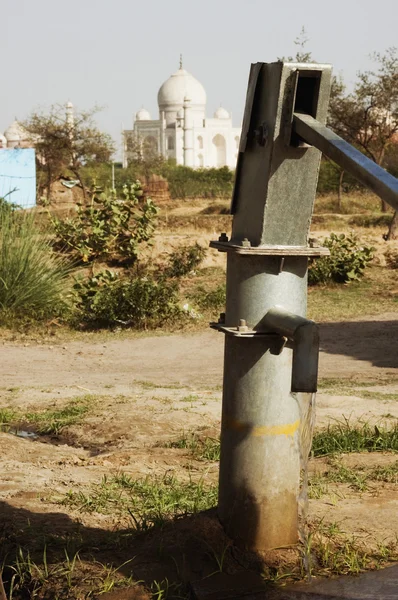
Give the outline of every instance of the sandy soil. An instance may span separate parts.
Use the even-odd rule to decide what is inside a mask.
[[[69,428],[56,438],[43,437],[23,439],[6,432],[0,433],[1,502],[13,507],[36,512],[69,513],[74,519],[78,516],[55,502],[68,489],[86,489],[104,475],[123,470],[135,476],[173,472],[183,478],[193,472],[202,475],[203,463],[197,464],[182,450],[159,447],[160,443],[178,437],[183,432],[207,428],[217,433],[220,419],[223,349],[223,336],[211,331],[203,333],[123,338],[110,334],[105,342],[25,343],[3,342],[0,407],[16,407],[23,410],[62,406],[68,399],[89,394],[97,396],[92,408],[82,422]],[[398,322],[392,313],[375,319],[346,323],[328,323],[321,326],[322,346],[320,373],[321,378],[339,378],[379,384],[362,389],[378,392],[378,397],[317,393],[317,427],[326,426],[331,420],[343,418],[385,421],[398,418],[397,338]],[[310,516],[344,523],[343,530],[380,539],[392,538],[398,530],[398,496],[393,486],[381,485],[375,490],[358,495],[347,487],[336,497],[310,501]],[[86,524],[102,523],[106,527],[113,525],[106,517],[78,515]],[[207,467],[207,478],[217,480],[217,464]],[[371,457],[382,463],[390,457]],[[380,392],[391,395],[380,401]]]

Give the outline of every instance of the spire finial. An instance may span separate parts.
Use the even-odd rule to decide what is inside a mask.
[[[182,69],[183,67],[183,57],[181,53],[180,56],[180,63],[179,68]]]

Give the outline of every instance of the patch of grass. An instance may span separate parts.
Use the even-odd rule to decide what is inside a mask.
[[[393,375],[391,376],[386,376],[389,378],[387,380],[375,381],[351,379],[339,378],[319,378],[318,383],[318,389],[335,390],[343,390],[347,388],[352,389],[352,388],[369,387],[398,383],[398,377]]]
[[[385,292],[389,289],[396,289],[396,275],[392,269],[378,266],[369,266],[363,279],[357,282],[352,282],[348,284],[330,284],[326,286],[314,286],[309,288],[308,303],[308,317],[318,322],[328,322],[355,319],[375,313],[374,307],[377,307],[377,313],[386,312],[393,312],[397,310],[398,302],[398,297]]]
[[[192,403],[198,401],[199,399],[200,398],[196,395],[190,394],[190,395],[182,397],[180,400],[182,402],[188,402]]]
[[[69,491],[61,501],[64,505],[77,507],[82,512],[109,514],[115,514],[126,517],[130,517],[133,529],[137,531],[144,531],[161,526],[168,520],[172,518],[195,513],[215,506],[217,501],[217,488],[213,485],[206,486],[203,480],[183,482],[170,475],[159,478],[148,477],[135,480],[124,472],[112,477],[104,477],[100,484],[94,485],[89,493]]]
[[[320,474],[316,474],[308,479],[308,499],[319,499],[328,494],[329,490],[327,483],[327,479]]]
[[[0,323],[14,325],[19,321],[32,319],[40,321],[63,313],[67,308],[62,296],[67,286],[67,277],[71,267],[67,261],[57,256],[52,250],[45,236],[41,235],[35,221],[34,214],[19,210],[10,211],[3,203],[0,207]]]
[[[134,384],[138,385],[144,388],[145,389],[182,389],[185,387],[179,384],[166,384],[164,383],[160,384],[144,380],[134,380]]]
[[[325,429],[314,434],[312,446],[312,455],[316,457],[338,453],[365,452],[398,451],[398,421],[388,429],[370,425],[366,423],[358,425],[351,425],[348,419],[342,422],[330,425]]]
[[[9,425],[14,422],[18,414],[15,410],[8,408],[3,408],[1,409],[0,410],[0,424],[3,425]]]
[[[398,396],[397,393],[390,393],[366,390],[361,388],[367,387],[371,387],[383,385],[387,385],[388,382],[372,381],[362,381],[328,378],[319,379],[318,388],[323,391],[330,392],[340,395],[352,396],[354,395],[361,398],[379,400],[383,401],[396,400]],[[389,383],[397,383],[397,379],[393,378]]]
[[[99,594],[105,593],[117,588],[138,585],[133,579],[132,575],[127,577],[120,574],[119,570],[131,561],[127,561],[118,567],[96,561],[90,562],[82,561],[78,553],[70,557],[66,549],[64,552],[64,559],[50,561],[47,556],[47,548],[45,545],[41,561],[34,561],[29,551],[19,547],[14,560],[10,563],[6,562],[3,571],[3,579],[9,600],[24,598],[57,598],[61,599],[86,598],[94,593]]]
[[[183,434],[182,437],[174,441],[168,442],[166,443],[166,447],[183,449],[188,449],[193,458],[197,460],[210,461],[220,461],[220,442],[219,438],[207,437],[202,437],[195,433],[190,433],[188,434]]]
[[[387,230],[392,220],[392,214],[377,213],[375,214],[359,215],[355,215],[349,218],[348,223],[349,226],[362,227],[368,228],[373,227],[385,227]]]
[[[40,412],[29,412],[25,414],[24,421],[29,424],[35,425],[39,434],[46,435],[57,435],[66,427],[73,425],[78,422],[85,416],[89,409],[91,404],[96,397],[92,395],[86,395],[72,400],[65,406],[60,409],[51,410],[47,409]]]
[[[200,286],[193,291],[190,297],[201,310],[207,310],[215,312],[225,309],[226,301],[226,286],[224,282],[215,288],[210,290],[206,287]]]
[[[34,428],[37,433],[44,435],[59,435],[64,428],[78,423],[88,412],[93,402],[98,397],[91,395],[85,395],[74,398],[63,407],[59,409],[47,409],[40,411],[23,412],[8,408],[0,409],[0,424],[10,426],[17,428],[22,426]]]
[[[343,534],[344,533],[329,535],[326,528],[320,531],[315,530],[308,535],[305,552],[309,558],[309,576],[324,576],[357,574],[364,571],[380,568],[388,563],[398,559],[398,548],[396,543],[385,545],[382,551],[378,548],[372,551],[358,540],[354,537]]]

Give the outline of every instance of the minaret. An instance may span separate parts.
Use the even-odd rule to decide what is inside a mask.
[[[186,96],[185,96],[183,105],[184,113],[184,166],[193,168],[194,164],[193,136],[193,121],[192,108],[190,102],[192,101]]]
[[[74,124],[74,107],[71,101],[68,101],[66,105],[66,122],[69,128],[73,130]]]

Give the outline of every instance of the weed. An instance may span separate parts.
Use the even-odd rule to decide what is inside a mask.
[[[46,238],[39,232],[34,221],[34,216],[24,211],[5,211],[0,209],[0,223],[1,227],[0,242],[0,319],[6,323],[16,318],[33,318],[38,320],[61,314],[66,306],[61,296],[65,290],[67,276],[70,269],[69,265],[65,260],[58,257],[53,253]]]
[[[198,401],[199,399],[200,398],[196,395],[190,394],[190,395],[182,397],[180,400],[182,402],[188,402],[192,403]]]
[[[105,514],[119,514],[117,515],[131,518],[133,531],[146,531],[154,527],[162,526],[168,519],[182,515],[193,514],[216,505],[217,491],[215,485],[205,486],[203,480],[197,481],[182,482],[171,476],[167,475],[162,478],[156,478],[134,479],[123,472],[113,477],[104,477],[100,484],[93,486],[90,493],[70,491],[62,500],[62,504],[75,506],[84,512],[97,512]]]
[[[47,410],[40,412],[30,412],[26,413],[23,420],[30,424],[37,426],[37,432],[44,435],[58,435],[63,429],[76,423],[86,415],[95,396],[87,395],[72,400],[63,408],[56,410]]]
[[[312,452],[313,456],[322,456],[335,453],[360,452],[398,451],[398,422],[388,429],[370,425],[366,423],[352,426],[347,418],[342,422],[330,425],[325,429],[314,434],[312,446]]]
[[[15,410],[7,408],[2,408],[4,409],[0,409],[0,424],[5,425],[9,425],[14,422],[18,413]]]
[[[389,268],[394,269],[398,269],[398,249],[389,248],[385,253],[386,262]]]
[[[64,553],[64,559],[49,562],[47,556],[47,548],[45,545],[41,561],[37,562],[32,559],[29,551],[19,547],[14,562],[5,565],[4,572],[4,584],[8,591],[8,600],[27,597],[32,598],[40,597],[70,598],[87,598],[93,593],[100,594],[108,592],[115,588],[137,585],[132,576],[126,578],[118,572],[133,559],[127,561],[118,567],[94,561],[89,564],[82,561],[76,552],[71,558],[65,548]]]
[[[206,253],[206,249],[201,246],[196,242],[194,245],[181,247],[176,250],[169,256],[168,263],[164,271],[165,277],[178,278],[188,275],[198,267],[205,257]]]
[[[313,476],[308,479],[308,499],[319,499],[328,494],[328,488],[326,478],[321,475],[317,474],[318,475]]]
[[[144,388],[145,389],[183,389],[184,386],[183,386],[179,384],[158,384],[153,382],[142,380],[134,380],[134,384],[138,385]]]
[[[176,282],[156,281],[148,277],[123,277],[109,270],[105,270],[83,281],[77,281],[74,287],[77,311],[73,318],[80,323],[90,327],[112,327],[119,326],[139,328],[155,327],[174,320],[183,314],[179,307],[178,290]]]
[[[373,258],[374,248],[360,245],[358,239],[355,234],[348,235],[331,233],[329,237],[323,240],[323,245],[330,250],[330,256],[310,261],[308,273],[308,285],[325,284],[330,282],[345,283],[358,280],[363,276],[365,268]]]
[[[194,301],[200,309],[205,310],[220,311],[225,307],[226,301],[226,287],[224,283],[212,290],[208,291],[205,287],[201,286],[194,292],[191,296]]]
[[[329,483],[348,484],[354,491],[363,492],[368,491],[370,482],[382,482],[394,484],[398,484],[398,461],[388,466],[378,466],[371,468],[367,468],[363,466],[356,466],[353,468],[346,466],[337,461],[333,461],[328,471],[324,473],[314,475],[309,478],[308,487],[308,495],[310,499],[319,499],[323,496],[329,494]]]
[[[76,423],[85,416],[93,402],[97,397],[90,395],[85,395],[73,399],[61,409],[46,409],[42,411],[25,413],[8,408],[0,409],[0,423],[9,426],[11,425],[16,426],[22,425],[27,426],[32,426],[39,434],[46,435],[59,435],[63,429]]]
[[[181,583],[171,582],[166,578],[159,582],[156,580],[151,583],[152,600],[166,600],[171,598],[176,599],[184,599],[189,598],[189,595],[183,593],[183,587]]]
[[[194,459],[208,461],[218,461],[220,458],[220,441],[218,438],[206,437],[201,437],[195,433],[191,433],[187,434],[183,434],[183,436],[177,440],[166,443],[166,447],[185,449],[189,450],[190,453]]]
[[[78,204],[76,218],[63,220],[53,217],[53,225],[56,236],[54,244],[57,249],[72,255],[76,259],[83,262],[92,261],[96,259],[126,261],[131,264],[138,260],[141,243],[150,241],[153,236],[155,228],[155,221],[158,209],[149,198],[142,200],[142,190],[140,184],[137,182],[129,186],[123,186],[124,199],[120,200],[113,194],[97,196],[95,193],[89,206]]]

